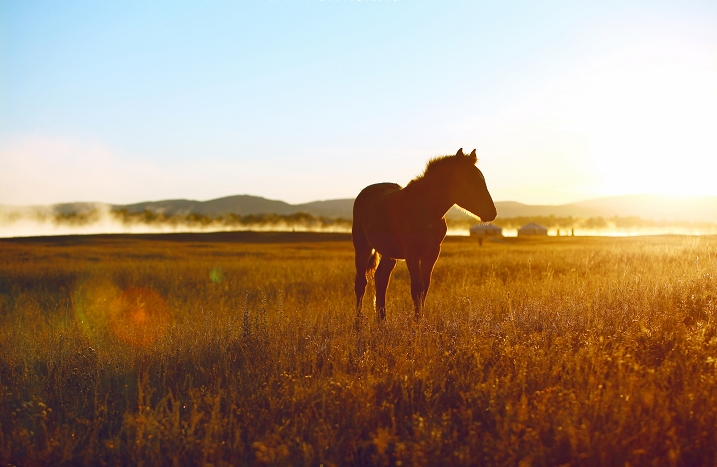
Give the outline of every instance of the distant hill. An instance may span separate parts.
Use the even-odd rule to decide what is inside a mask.
[[[717,222],[717,196],[691,197],[672,197],[657,195],[627,195],[621,196],[600,198],[562,205],[529,205],[516,202],[495,202],[499,217],[506,218],[522,216],[529,217],[533,216],[580,217],[584,218],[595,217],[611,217],[616,216],[625,217],[634,216],[646,219],[673,221],[694,221]]]
[[[687,197],[662,196],[654,195],[629,195],[596,199],[573,203],[577,210],[581,210],[605,217],[617,215],[622,216],[638,216],[646,219],[698,221],[717,222],[717,196]]]
[[[499,218],[546,216],[586,218],[593,217],[634,216],[652,220],[717,222],[717,196],[701,197],[672,197],[653,195],[629,195],[594,199],[562,205],[530,205],[512,201],[503,201],[495,202]],[[189,200],[183,199],[154,201],[125,205],[114,205],[99,203],[68,203],[49,206],[35,206],[21,207],[0,205],[0,213],[23,212],[54,212],[58,213],[87,212],[96,209],[120,210],[125,209],[132,213],[147,210],[168,215],[185,214],[193,213],[213,216],[224,215],[232,213],[242,215],[273,213],[283,215],[304,212],[317,216],[351,219],[353,199],[340,199],[317,201],[300,204],[290,204],[283,201],[248,195],[237,195],[205,201]],[[471,217],[455,207],[449,211],[448,217],[456,219],[466,219]]]
[[[267,199],[262,197],[247,195],[237,195],[206,201],[182,200],[168,200],[152,202],[146,202],[128,205],[113,205],[112,209],[126,209],[130,212],[140,212],[146,210],[170,215],[195,213],[214,216],[230,214],[247,215],[273,213],[283,215],[304,212],[317,216],[351,218],[352,214],[353,199],[340,199],[324,201],[316,201],[308,203],[292,205],[283,201]]]
[[[266,199],[262,197],[246,195],[237,195],[205,201],[187,200],[183,199],[148,202],[126,205],[114,205],[112,209],[126,209],[130,212],[140,212],[146,210],[171,215],[192,213],[217,216],[232,213],[242,215],[270,213],[281,214],[289,214],[297,212],[294,206],[282,201]]]

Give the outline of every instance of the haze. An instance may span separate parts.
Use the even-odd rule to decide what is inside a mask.
[[[494,199],[536,204],[560,204],[594,197],[641,193],[677,195],[717,195],[717,130],[717,2],[496,2],[259,0],[250,2],[153,3],[75,2],[0,2],[0,204],[28,205],[80,201],[124,203],[173,198],[208,199],[244,193],[296,203],[355,196],[365,185],[383,181],[405,183],[421,171],[428,157],[476,147]]]

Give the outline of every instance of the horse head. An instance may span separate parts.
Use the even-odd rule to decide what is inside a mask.
[[[477,216],[484,222],[489,222],[496,218],[497,212],[493,201],[486,184],[485,178],[482,173],[476,166],[477,158],[475,149],[468,155],[464,155],[461,147],[456,154],[457,164],[452,177],[450,189],[452,198],[457,205]]]

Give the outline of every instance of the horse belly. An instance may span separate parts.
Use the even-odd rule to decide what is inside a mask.
[[[383,232],[366,232],[366,237],[370,245],[374,249],[382,256],[394,259],[405,259],[405,255],[401,246],[393,234]]]
[[[395,259],[405,259],[403,243],[397,234],[394,224],[395,220],[391,216],[388,209],[384,206],[377,206],[374,211],[373,215],[368,217],[364,222],[364,233],[370,246],[383,256]]]

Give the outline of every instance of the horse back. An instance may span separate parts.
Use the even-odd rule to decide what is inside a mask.
[[[385,182],[387,183],[379,183],[368,186],[361,191],[354,202],[353,211],[355,217],[357,213],[360,216],[375,209],[380,206],[386,204],[387,196],[392,193],[400,191],[402,187],[398,184]]]

